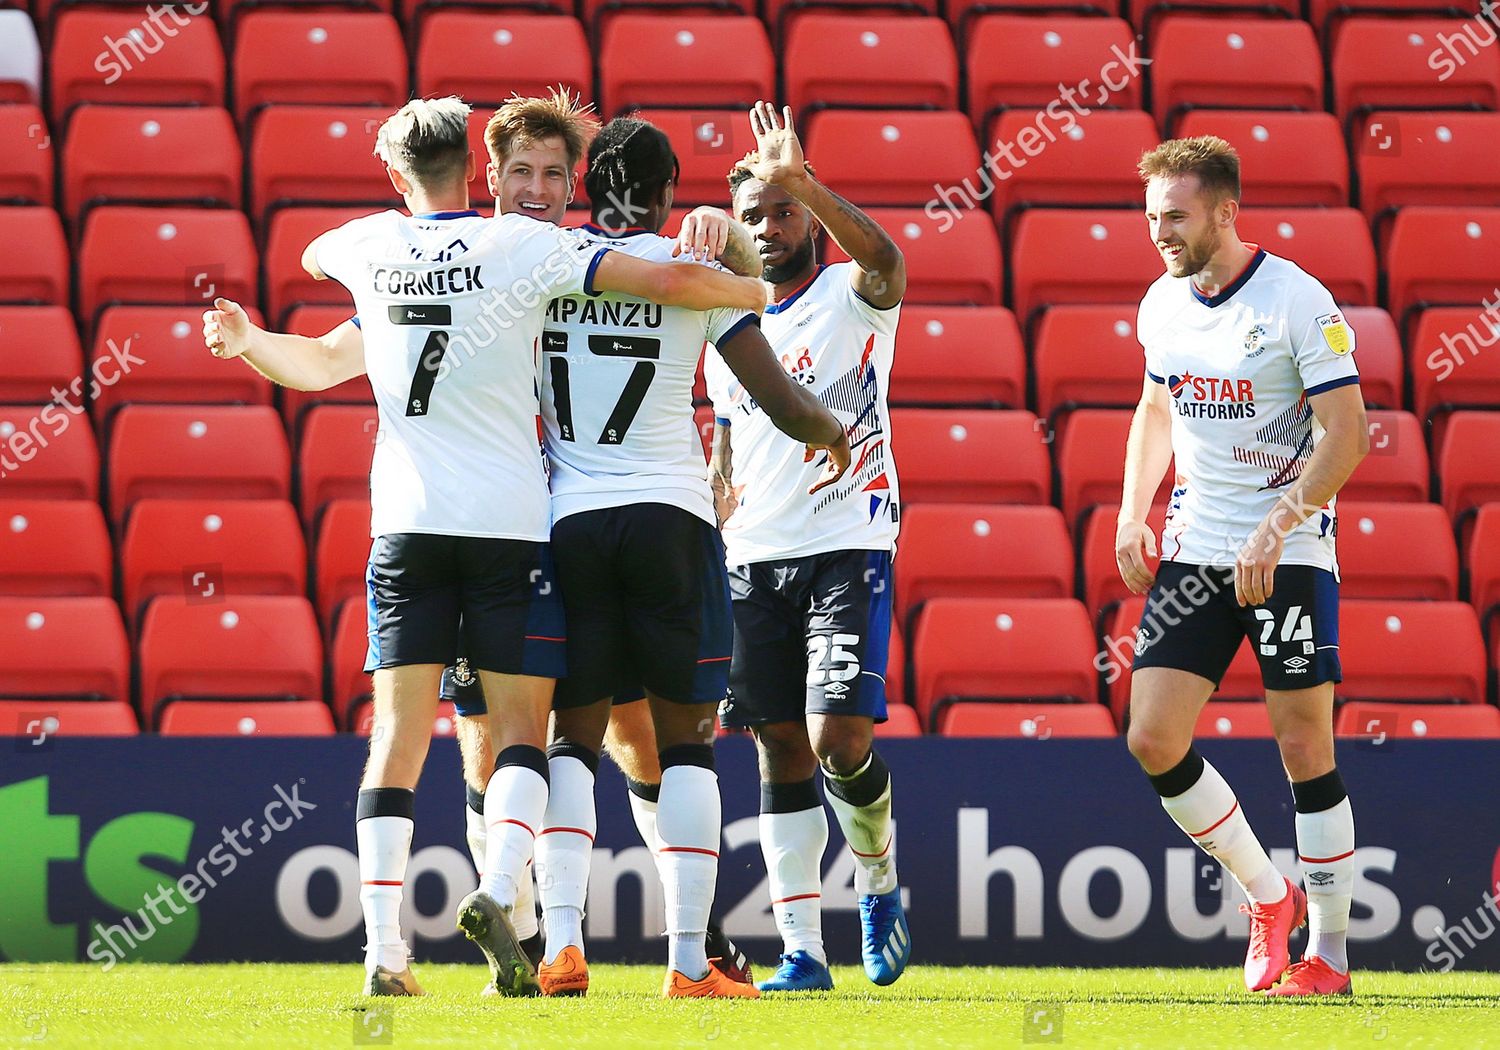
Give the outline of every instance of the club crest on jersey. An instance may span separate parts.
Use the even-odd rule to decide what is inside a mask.
[[[1333,353],[1340,356],[1347,355],[1353,348],[1350,330],[1340,312],[1318,316],[1317,321],[1326,344]]]
[[[1248,330],[1244,338],[1244,348],[1247,357],[1253,358],[1261,355],[1265,349],[1263,344],[1268,333],[1265,325],[1257,323]]]

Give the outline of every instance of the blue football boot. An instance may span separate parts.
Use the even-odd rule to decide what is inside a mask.
[[[757,983],[757,987],[763,992],[829,991],[835,987],[828,967],[805,950],[798,950],[791,953],[782,955],[780,965],[769,979]]]
[[[893,984],[903,973],[911,955],[911,938],[898,887],[889,893],[862,895],[859,899],[862,934],[862,955],[865,972],[874,984],[882,986]]]

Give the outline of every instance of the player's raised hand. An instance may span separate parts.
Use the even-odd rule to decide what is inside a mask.
[[[756,158],[750,166],[752,176],[766,183],[776,185],[801,179],[806,175],[805,160],[801,144],[794,129],[791,107],[785,106],[779,118],[773,105],[764,101],[758,101],[749,113],[751,127],[756,139]]]
[[[1262,605],[1272,596],[1274,585],[1274,573],[1284,550],[1284,537],[1278,529],[1263,523],[1250,538],[1237,556],[1235,566],[1235,584],[1236,600],[1241,607]]]
[[[708,206],[700,206],[689,213],[683,220],[680,231],[672,252],[673,257],[686,254],[699,261],[720,259],[729,241],[731,219],[724,210]]]
[[[1133,594],[1146,595],[1155,581],[1155,572],[1147,559],[1155,559],[1158,554],[1155,537],[1152,529],[1143,522],[1123,521],[1118,524],[1115,545],[1117,564],[1123,581]]]
[[[841,427],[838,439],[830,444],[809,443],[806,447],[804,462],[811,462],[819,451],[825,451],[827,455],[827,462],[817,481],[809,490],[810,495],[816,493],[841,479],[847,471],[852,459],[852,453],[847,434]]]
[[[203,338],[208,349],[217,357],[224,359],[236,358],[245,353],[250,347],[251,322],[243,309],[237,302],[223,298],[215,298],[213,309],[206,310],[203,315]]]

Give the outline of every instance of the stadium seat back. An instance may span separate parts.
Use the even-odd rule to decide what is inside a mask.
[[[73,117],[63,151],[64,209],[75,220],[87,208],[100,203],[116,202],[208,205],[238,209],[241,205],[241,153],[237,133],[227,110],[217,107],[88,105],[79,109]]]
[[[1472,307],[1434,307],[1423,312],[1418,319],[1412,347],[1413,410],[1420,420],[1431,421],[1441,412],[1464,406],[1495,409],[1500,407],[1500,348],[1500,317]],[[1433,435],[1434,446],[1441,449],[1442,435],[1435,427]]]
[[[0,140],[13,145],[0,160],[0,205],[22,204],[52,207],[54,203],[54,171],[55,153],[52,137],[39,107],[29,102],[0,103]],[[6,43],[0,43],[0,102],[6,98],[6,85],[4,81],[3,54]],[[0,19],[11,13],[0,9]],[[0,24],[0,35],[5,31]]]
[[[371,509],[368,499],[338,499],[328,503],[319,519],[316,546],[316,584],[318,613],[325,627],[332,628],[337,610],[347,601],[362,598],[365,593],[365,577],[371,549],[370,525]]]
[[[891,422],[891,447],[897,457],[902,501],[905,507],[924,502],[1046,504],[1050,497],[1050,465],[1041,422],[1029,412],[1018,410],[974,411],[927,409],[894,409]]]
[[[953,214],[936,210],[935,216],[919,208],[868,208],[866,213],[891,235],[905,257],[907,286],[904,302],[929,305],[999,305],[1003,283],[1003,267],[999,241],[988,215],[975,211],[955,221]],[[849,258],[830,238],[825,238],[824,261],[835,264]]]
[[[374,447],[379,435],[379,419],[374,405],[322,405],[310,411],[304,422],[298,464],[298,494],[304,520],[311,522],[329,501],[341,499],[369,500],[369,479]]]
[[[110,597],[0,597],[0,659],[0,698],[26,700],[66,699],[128,701],[130,697],[130,652],[118,605]]]
[[[1144,356],[1135,333],[1136,310],[1123,305],[1086,305],[1053,307],[1042,316],[1033,345],[1037,412],[1046,418],[1066,405],[1133,407],[1140,400],[1144,373]]]
[[[923,734],[920,719],[914,708],[904,704],[890,704],[887,709],[887,721],[874,725],[874,736],[879,739],[919,737]]]
[[[83,373],[83,355],[71,314],[64,306],[0,306],[0,404],[43,404],[54,399],[53,388],[66,390]]]
[[[1389,18],[1359,17],[1341,24],[1332,48],[1333,112],[1347,123],[1362,110],[1386,109],[1500,108],[1500,49],[1490,45],[1460,63],[1442,53],[1439,44],[1442,38],[1465,38],[1469,20],[1442,18]],[[1366,147],[1383,142],[1390,129],[1375,129],[1373,121],[1368,121],[1354,133],[1367,138]]]
[[[1460,411],[1450,416],[1439,454],[1439,481],[1443,505],[1451,517],[1459,519],[1473,508],[1500,501],[1500,412]]]
[[[1434,305],[1479,305],[1495,299],[1496,274],[1500,272],[1500,207],[1430,207],[1413,205],[1400,210],[1392,224],[1389,245],[1384,255],[1388,284],[1388,308],[1404,335],[1410,333],[1411,314]]]
[[[1402,407],[1405,359],[1400,336],[1393,320],[1387,311],[1379,307],[1343,306],[1342,311],[1347,322],[1357,334],[1356,358],[1360,374],[1360,383],[1367,406],[1390,409]]]
[[[960,112],[823,110],[806,120],[806,153],[817,167],[819,178],[839,194],[862,205],[921,206],[933,198],[937,188],[958,185],[967,178],[972,182],[981,162],[969,120]]]
[[[1341,571],[1341,597],[1352,599],[1377,598],[1453,601],[1458,597],[1459,555],[1448,518],[1440,505],[1429,503],[1367,503],[1342,500],[1338,502],[1337,554]]]
[[[813,106],[843,106],[953,110],[958,107],[958,59],[947,25],[937,17],[815,12],[799,17],[788,31],[781,58],[786,101],[799,116]]]
[[[54,405],[26,406],[0,406],[0,435],[7,435],[8,451],[17,461],[17,469],[0,472],[0,499],[30,498],[76,500],[98,500],[101,461],[94,436],[84,417]]]
[[[175,14],[156,23],[144,17],[142,8],[77,6],[63,11],[55,22],[50,49],[50,114],[54,127],[61,130],[71,109],[83,103],[222,107],[225,99],[225,60],[217,28],[211,16]]]
[[[674,192],[674,204],[679,205],[708,204],[724,208],[728,197],[727,173],[730,167],[755,146],[754,138],[743,110],[724,108],[704,108],[691,110],[669,109],[641,109],[635,116],[652,124],[667,134],[673,145],[680,167],[680,177]]]
[[[1105,738],[1117,736],[1117,731],[1106,707],[1098,703],[1057,704],[958,702],[945,707],[940,716],[940,734],[950,737],[998,737],[1043,740],[1070,738]]]
[[[363,670],[368,652],[366,601],[361,598],[352,598],[345,601],[336,614],[330,658],[332,710],[340,727],[352,725],[352,717],[360,706],[366,704],[372,694],[372,676]]]
[[[982,405],[992,407],[1021,407],[1025,402],[1025,347],[1014,315],[1004,307],[939,306],[904,304],[891,373],[889,400],[894,405]]]
[[[238,20],[232,66],[235,110],[242,124],[261,106],[278,103],[312,103],[382,107],[369,114],[377,123],[408,98],[408,74],[406,54],[399,26],[391,14],[367,11],[316,11],[256,10]]]
[[[301,106],[279,105],[266,107],[255,122],[250,151],[251,173],[251,212],[262,224],[271,210],[291,205],[315,204],[327,207],[357,206],[366,214],[388,207],[402,207],[381,164],[371,161],[379,120],[367,109],[345,106]]]
[[[570,16],[494,10],[488,11],[439,11],[423,20],[416,58],[416,89],[418,97],[460,96],[472,104],[499,105],[514,94],[524,97],[543,96],[560,85],[587,102],[593,99],[592,60],[582,24]]]
[[[1147,287],[1163,274],[1163,263],[1151,240],[1139,210],[1097,210],[1032,209],[1022,214],[1014,227],[1011,255],[1013,272],[1012,305],[1025,330],[1030,331],[1038,313],[1049,306],[1074,303],[1103,304],[1137,304]]]
[[[1494,144],[1500,135],[1500,113],[1398,113],[1378,112],[1369,117],[1369,125],[1392,130],[1392,134],[1377,141],[1367,138],[1358,152],[1360,207],[1369,219],[1376,220],[1389,210],[1411,205],[1490,205],[1500,198],[1500,174],[1493,163]]]
[[[1308,23],[1298,20],[1250,19],[1225,19],[1187,15],[1171,15],[1160,20],[1153,49],[1152,80],[1152,110],[1168,134],[1176,134],[1177,116],[1191,108],[1236,108],[1321,110],[1323,105],[1323,63],[1316,39]]]
[[[275,410],[267,406],[215,406],[130,405],[117,412],[109,446],[109,506],[112,519],[121,524],[130,506],[139,499],[289,499],[290,455],[285,434]]]
[[[300,207],[277,210],[269,218],[264,261],[265,269],[267,319],[274,329],[285,330],[287,317],[292,309],[300,305],[317,304],[337,305],[345,309],[345,318],[354,314],[352,296],[342,284],[334,280],[316,281],[302,269],[300,262],[303,251],[317,236],[376,210],[368,207]]]
[[[1357,210],[1349,208],[1303,209],[1255,207],[1243,209],[1237,229],[1245,240],[1258,243],[1268,252],[1288,259],[1320,281],[1340,305],[1370,306],[1376,303],[1377,277],[1376,254],[1367,223]]]
[[[1076,526],[1082,514],[1095,505],[1119,505],[1123,483],[1123,452],[1133,412],[1125,409],[1087,409],[1070,413],[1066,428],[1057,440],[1057,466],[1061,482],[1062,509],[1068,521]],[[1175,475],[1170,468],[1164,475],[1153,503],[1165,505],[1170,495]]]
[[[1121,577],[1115,555],[1115,539],[1119,504],[1098,505],[1086,516],[1083,527],[1080,552],[1085,606],[1096,620],[1112,605],[1128,600],[1131,596]],[[1164,504],[1155,504],[1147,515],[1147,523],[1157,538],[1161,537],[1166,508]]]
[[[1345,678],[1336,691],[1341,698],[1358,700],[1484,703],[1486,679],[1486,658],[1477,615],[1470,604],[1453,601],[1349,601],[1340,604],[1340,656]]]
[[[0,244],[28,246],[25,252],[6,252],[0,255],[0,303],[69,306],[71,291],[69,251],[59,215],[49,207],[33,206],[0,207]]]
[[[1195,725],[1194,738],[1273,738],[1274,734],[1265,704],[1251,701],[1214,701],[1204,705]]]
[[[283,701],[194,701],[184,700],[167,705],[161,712],[160,731],[164,736],[242,736],[271,737],[331,735],[335,730],[329,708],[319,700]]]
[[[1481,618],[1481,623],[1494,635],[1493,618],[1500,609],[1500,500],[1478,507],[1468,548],[1467,568],[1469,575],[1469,593],[1471,602]]]
[[[113,552],[102,510],[96,500],[0,499],[0,595],[45,597],[108,596],[113,595]]]
[[[1141,102],[1141,79],[1120,68],[1116,55],[1127,55],[1135,49],[1133,29],[1121,18],[1051,16],[1044,18],[1020,14],[993,14],[972,23],[967,36],[967,110],[979,128],[987,127],[990,115],[1006,108],[1040,109],[1055,102],[1063,86],[1083,96],[1096,108],[1139,109]],[[1100,84],[1101,68],[1116,61],[1113,85]]]
[[[1037,111],[1017,108],[1001,114],[991,125],[985,142],[1034,146],[1035,156],[1023,149],[1022,164],[1009,161],[1002,155],[988,173],[969,174],[969,184],[960,186],[970,197],[992,188],[988,204],[997,219],[1006,219],[1013,208],[1021,206],[1135,206],[1142,198],[1142,186],[1135,169],[1141,154],[1158,144],[1159,136],[1150,115],[1138,110],[1098,110],[1084,119],[1040,124]]]
[[[88,701],[72,700],[40,706],[36,701],[0,699],[0,735],[30,736],[40,744],[53,737],[62,736],[70,737],[131,736],[139,732],[134,712],[127,701]]]
[[[1339,709],[1335,730],[1338,736],[1364,738],[1378,745],[1394,739],[1500,739],[1500,709],[1490,705],[1443,706],[1433,705],[1407,705],[1347,702]]]
[[[1371,410],[1367,414],[1371,448],[1339,493],[1341,497],[1356,501],[1423,502],[1428,499],[1429,477],[1429,460],[1419,421],[1409,411]]]
[[[1246,191],[1245,203],[1258,207],[1347,207],[1349,200],[1349,165],[1342,132],[1336,118],[1326,112],[1248,111],[1197,109],[1183,115],[1176,132],[1184,138],[1212,134],[1228,140],[1240,156],[1242,181]]]
[[[601,115],[608,117],[639,107],[746,108],[757,99],[774,97],[775,63],[764,25],[752,16],[707,16],[634,12],[618,15],[605,26],[598,54]]]

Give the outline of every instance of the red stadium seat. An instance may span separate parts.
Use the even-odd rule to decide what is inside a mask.
[[[1478,508],[1469,544],[1466,567],[1469,575],[1469,594],[1471,603],[1480,617],[1482,626],[1488,628],[1491,620],[1500,608],[1500,502],[1485,504]]]
[[[1299,20],[1250,20],[1174,15],[1161,19],[1152,50],[1152,110],[1168,134],[1174,134],[1179,114],[1195,108],[1235,108],[1319,110],[1323,108],[1323,66],[1318,44],[1310,26]]]
[[[202,336],[201,308],[192,307],[118,306],[105,309],[94,331],[93,360],[138,358],[145,363],[131,365],[129,371],[113,366],[104,374],[119,377],[108,385],[96,384],[95,419],[104,430],[113,412],[126,403],[197,403],[270,404],[273,385],[240,362],[223,362],[205,351]],[[260,324],[259,310],[246,306],[251,319]]]
[[[299,106],[279,105],[267,107],[256,120],[250,147],[251,213],[262,224],[272,210],[291,205],[356,206],[365,214],[401,204],[379,159],[372,154],[380,119],[372,110],[346,106]]]
[[[423,19],[416,59],[416,92],[418,97],[460,96],[468,102],[498,106],[512,95],[541,96],[560,84],[587,101],[592,98],[592,60],[582,25],[574,17],[506,11],[439,11]]]
[[[949,30],[940,18],[861,13],[856,15],[818,12],[800,16],[788,30],[781,58],[786,101],[799,117],[811,106],[844,106],[952,110],[958,108],[958,59]]]
[[[999,155],[987,175],[970,175],[965,191],[993,189],[989,204],[996,218],[1007,220],[1012,209],[1022,206],[1090,205],[1119,207],[1136,205],[1144,197],[1136,166],[1141,154],[1160,142],[1152,117],[1138,110],[1096,111],[1079,121],[1069,110],[1064,127],[1031,109],[1005,111],[991,125],[984,141]],[[1015,146],[1021,146],[1025,155],[1017,156]]]
[[[43,57],[32,19],[23,6],[20,10],[0,10],[0,104],[38,104],[41,100]]]
[[[920,503],[909,508],[901,523],[901,556],[896,561],[895,616],[904,626],[917,616],[924,603],[937,598],[1071,598],[1074,591],[1074,559],[1066,525],[1058,509],[1047,506],[991,505]]]
[[[1041,422],[1029,412],[1017,410],[978,410],[894,409],[891,422],[892,446],[899,461],[899,480],[903,505],[925,502],[1046,504],[1050,498],[1050,466]]]
[[[1343,306],[1344,318],[1357,334],[1356,358],[1360,376],[1360,383],[1366,404],[1371,407],[1398,408],[1403,405],[1404,357],[1400,337],[1388,312],[1379,307]]]
[[[1340,492],[1341,497],[1356,501],[1389,502],[1424,502],[1428,499],[1429,476],[1429,460],[1419,421],[1409,411],[1371,410],[1367,413],[1371,448]]]
[[[1186,12],[1211,17],[1216,21],[1224,21],[1232,17],[1240,18],[1260,16],[1298,19],[1302,17],[1300,0],[1270,0],[1266,3],[1257,3],[1252,0],[1153,0],[1128,0],[1126,13],[1132,24],[1139,29],[1141,35],[1154,49],[1157,31],[1162,19],[1176,12]]]
[[[96,204],[112,202],[189,204],[236,208],[241,207],[241,154],[236,129],[227,111],[221,108],[90,106],[79,109],[71,123],[62,156],[64,209],[76,219]]]
[[[1144,376],[1144,355],[1135,335],[1136,310],[1131,306],[1061,306],[1048,310],[1042,317],[1033,346],[1037,413],[1048,418],[1063,407],[1094,406],[1134,407],[1140,401]]]
[[[1043,740],[1070,738],[1104,738],[1117,736],[1118,732],[1106,707],[1096,703],[1072,704],[1049,704],[961,702],[944,707],[940,716],[939,733],[949,737],[998,737]]]
[[[1340,707],[1336,722],[1336,732],[1338,736],[1366,738],[1382,744],[1389,739],[1456,739],[1460,738],[1491,739],[1500,738],[1500,709],[1490,705],[1443,706],[1398,705],[1349,702]]]
[[[133,502],[144,499],[289,499],[290,454],[279,418],[271,407],[130,405],[117,412],[109,445],[109,508],[112,519],[120,525]]]
[[[1086,518],[1080,552],[1085,603],[1092,616],[1099,617],[1108,606],[1130,599],[1130,594],[1119,574],[1114,548],[1119,506],[1098,505]],[[1159,543],[1164,523],[1166,505],[1159,504],[1152,507],[1146,519]]]
[[[271,737],[332,735],[335,730],[329,708],[319,700],[285,701],[184,701],[169,704],[161,713],[160,732],[165,736],[246,736]]]
[[[1444,57],[1440,44],[1442,38],[1461,38],[1470,27],[1469,20],[1434,18],[1360,18],[1343,23],[1332,49],[1333,113],[1366,140],[1362,149],[1380,146],[1390,129],[1375,131],[1373,117],[1360,122],[1361,113],[1377,109],[1416,109],[1471,108],[1494,109],[1500,106],[1500,54],[1493,45],[1460,63],[1446,60],[1453,67],[1442,76]]]
[[[1076,525],[1083,513],[1098,504],[1119,505],[1122,491],[1124,450],[1133,411],[1121,409],[1083,409],[1070,414],[1067,426],[1058,439],[1057,464],[1061,484],[1062,510],[1070,524]],[[1166,504],[1170,495],[1175,475],[1170,468],[1164,475],[1153,503]]]
[[[0,499],[78,499],[97,500],[99,493],[99,452],[92,432],[83,417],[56,406],[0,406],[0,440],[8,454],[17,464],[17,469],[0,471]]]
[[[316,237],[353,219],[369,214],[376,209],[349,207],[334,208],[306,207],[280,210],[271,215],[268,227],[265,254],[267,320],[275,330],[285,330],[288,313],[295,307],[304,304],[330,304],[346,308],[346,317],[354,314],[352,297],[342,284],[332,280],[316,281],[301,266],[302,253]]]
[[[1374,16],[1385,17],[1408,13],[1414,15],[1450,15],[1456,12],[1479,13],[1478,0],[1309,0],[1307,18],[1326,42],[1334,40],[1345,19],[1355,16],[1366,17]]]
[[[337,611],[345,601],[361,597],[365,592],[365,576],[371,548],[371,508],[368,500],[338,499],[327,504],[318,523],[315,561],[316,575],[317,608],[321,622],[331,629]]]
[[[374,405],[374,395],[367,376],[361,375],[328,389],[319,391],[300,391],[284,388],[280,391],[283,415],[294,436],[299,434],[308,413],[313,407],[324,404],[351,404]],[[311,305],[294,307],[286,317],[285,330],[290,333],[314,337],[319,337],[334,330],[353,316],[352,304],[345,306]]]
[[[1370,116],[1370,126],[1399,129],[1389,140],[1365,140],[1358,154],[1360,206],[1369,220],[1376,221],[1390,211],[1409,205],[1490,205],[1500,198],[1500,178],[1493,163],[1494,144],[1500,136],[1500,113],[1394,113],[1380,112]]]
[[[87,220],[78,257],[80,314],[85,323],[95,318],[101,308],[116,303],[165,304],[189,303],[203,308],[219,295],[253,305],[257,300],[257,257],[247,218],[240,211],[116,206],[93,208]]]
[[[816,166],[820,180],[845,197],[862,205],[923,205],[944,187],[959,185],[966,179],[974,181],[981,162],[970,121],[960,112],[826,110],[815,113],[806,122],[806,152]]]
[[[1012,306],[1025,329],[1029,330],[1036,312],[1050,306],[1069,303],[1138,303],[1148,286],[1163,273],[1163,263],[1151,240],[1139,210],[1084,211],[1056,209],[1036,209],[1025,212],[1016,224],[1010,253],[1013,276]]]
[[[921,722],[914,708],[904,704],[891,703],[887,709],[887,721],[874,725],[874,736],[879,739],[920,737],[922,733]]]
[[[914,706],[926,722],[931,722],[946,699],[1003,699],[1026,700],[1063,699],[1092,702],[1096,694],[1093,635],[1084,606],[1072,599],[999,599],[955,598],[932,600],[924,610],[912,642],[916,687]]]
[[[614,17],[605,28],[598,52],[600,112],[606,118],[634,108],[651,106],[719,108],[746,107],[756,100],[774,97],[775,64],[763,23],[751,16],[707,16],[631,12]]]
[[[71,314],[62,306],[17,306],[0,308],[0,403],[40,404],[53,400],[53,388],[67,390],[83,372],[83,356]]]
[[[91,500],[0,499],[0,595],[59,597],[113,595],[113,552],[100,504]]]
[[[1412,346],[1413,409],[1418,417],[1429,422],[1437,415],[1462,406],[1500,408],[1500,350],[1491,349],[1500,343],[1500,320],[1473,307],[1436,307],[1423,312],[1419,318]],[[1434,434],[1434,446],[1441,447],[1439,436]]]
[[[1015,316],[1005,307],[931,306],[912,304],[904,306],[897,334],[889,397],[893,405],[975,405],[1019,407],[1025,404],[1025,350]]]
[[[236,115],[243,124],[261,106],[279,103],[308,103],[377,106],[391,111],[409,98],[407,60],[399,26],[390,14],[365,11],[259,11],[249,12],[238,20],[232,66]],[[383,120],[389,112],[371,111],[371,119]]]
[[[918,208],[868,208],[867,213],[888,232],[904,254],[907,277],[906,302],[933,305],[999,305],[1003,278],[1000,246],[992,222],[980,211],[956,218],[950,213],[938,211],[935,217]],[[826,239],[825,262],[842,262],[849,257],[830,239]]]
[[[251,595],[231,597],[221,603],[205,603],[184,597],[163,596],[149,606],[142,626],[139,645],[140,700],[143,723],[152,725],[164,703],[178,699],[275,699],[322,700],[322,648],[312,607],[304,597]]]
[[[886,671],[886,690],[888,699],[892,706],[899,705],[905,707],[907,698],[906,679],[909,667],[901,624],[893,622],[891,626]]]
[[[68,248],[58,214],[52,208],[36,206],[0,207],[0,244],[26,246],[26,251],[9,251],[0,256],[0,302],[12,303],[68,306],[70,301],[70,268]]]
[[[0,695],[9,699],[66,699],[128,701],[130,696],[130,653],[118,606],[109,597],[0,597],[0,651],[6,654],[0,665]]]
[[[1477,308],[1482,302],[1495,300],[1496,274],[1500,272],[1500,208],[1412,206],[1402,209],[1393,222],[1389,245],[1384,257],[1388,281],[1388,309],[1404,332],[1408,331],[1409,314],[1431,306],[1472,304]]]
[[[1344,699],[1484,703],[1486,670],[1484,645],[1474,607],[1462,602],[1381,601],[1343,601],[1340,610],[1340,655],[1345,679],[1336,692]]]
[[[1117,57],[1135,52],[1134,33],[1124,19],[1110,18],[997,14],[984,17],[969,28],[967,44],[967,110],[979,128],[987,127],[991,115],[1007,108],[1041,109],[1055,103],[1063,94],[1081,96],[1081,104],[1093,108],[1138,109],[1142,98],[1140,77],[1131,75]],[[1017,142],[1029,156],[1032,151],[1025,143]],[[1110,66],[1108,83],[1102,74]]]
[[[1342,132],[1336,119],[1326,112],[1194,110],[1184,114],[1175,132],[1183,138],[1211,134],[1225,138],[1239,153],[1245,203],[1260,207],[1346,207],[1349,201],[1349,167]]]
[[[373,689],[371,675],[363,670],[368,649],[366,601],[360,597],[346,601],[337,613],[329,655],[332,706],[336,721],[341,726],[351,726],[358,708],[363,705],[367,708]]]
[[[1369,306],[1376,304],[1377,273],[1375,248],[1370,236],[1368,225],[1357,210],[1350,208],[1307,209],[1274,208],[1245,208],[1236,227],[1243,238],[1256,243],[1269,252],[1291,260],[1326,286],[1338,304]]]
[[[201,15],[189,18],[176,14],[159,29],[143,18],[141,8],[69,7],[55,22],[50,49],[50,112],[54,128],[62,129],[72,108],[86,102],[120,104],[221,106],[225,104],[225,61],[214,19]]]
[[[712,456],[712,442],[715,424],[713,411],[711,406],[697,406],[694,411],[695,422],[703,447],[706,461]]]
[[[777,41],[785,41],[790,27],[799,19],[809,14],[840,14],[845,17],[862,18],[876,15],[884,17],[897,12],[906,15],[939,16],[940,12],[937,0],[764,0],[763,16]],[[586,7],[600,0],[584,0]]]
[[[52,137],[39,108],[31,103],[0,105],[0,140],[11,145],[0,159],[0,204],[10,205],[21,204],[53,207],[54,153]],[[4,94],[4,84],[0,82],[0,100]]]
[[[27,736],[35,739],[39,745],[54,737],[132,736],[139,732],[134,712],[127,701],[72,701],[40,707],[35,701],[0,700],[0,735]]]
[[[1195,727],[1194,736],[1200,738],[1270,738],[1274,736],[1267,708],[1264,703],[1240,701],[1215,701],[1204,705]]]
[[[304,422],[298,461],[298,498],[304,520],[310,524],[330,501],[343,499],[368,500],[371,461],[379,430],[378,417],[374,405],[325,405],[311,409]]]
[[[1459,557],[1448,517],[1439,505],[1428,503],[1368,503],[1340,500],[1337,506],[1339,520],[1337,550],[1342,579],[1341,596],[1349,599],[1380,598],[1401,599],[1454,600],[1458,597]]]
[[[727,173],[730,167],[755,146],[745,110],[731,109],[676,110],[670,109],[643,109],[633,114],[662,130],[671,140],[680,165],[680,177],[674,192],[674,202],[679,205],[706,204],[727,208],[728,194]]]
[[[1439,481],[1444,509],[1455,519],[1485,504],[1500,501],[1500,412],[1460,411],[1450,416],[1439,455]]]
[[[206,604],[244,595],[300,595],[306,593],[306,553],[300,524],[290,503],[284,500],[226,499],[201,500],[151,499],[138,501],[132,512],[120,552],[124,609],[134,618],[148,602],[161,595],[181,595]]]

